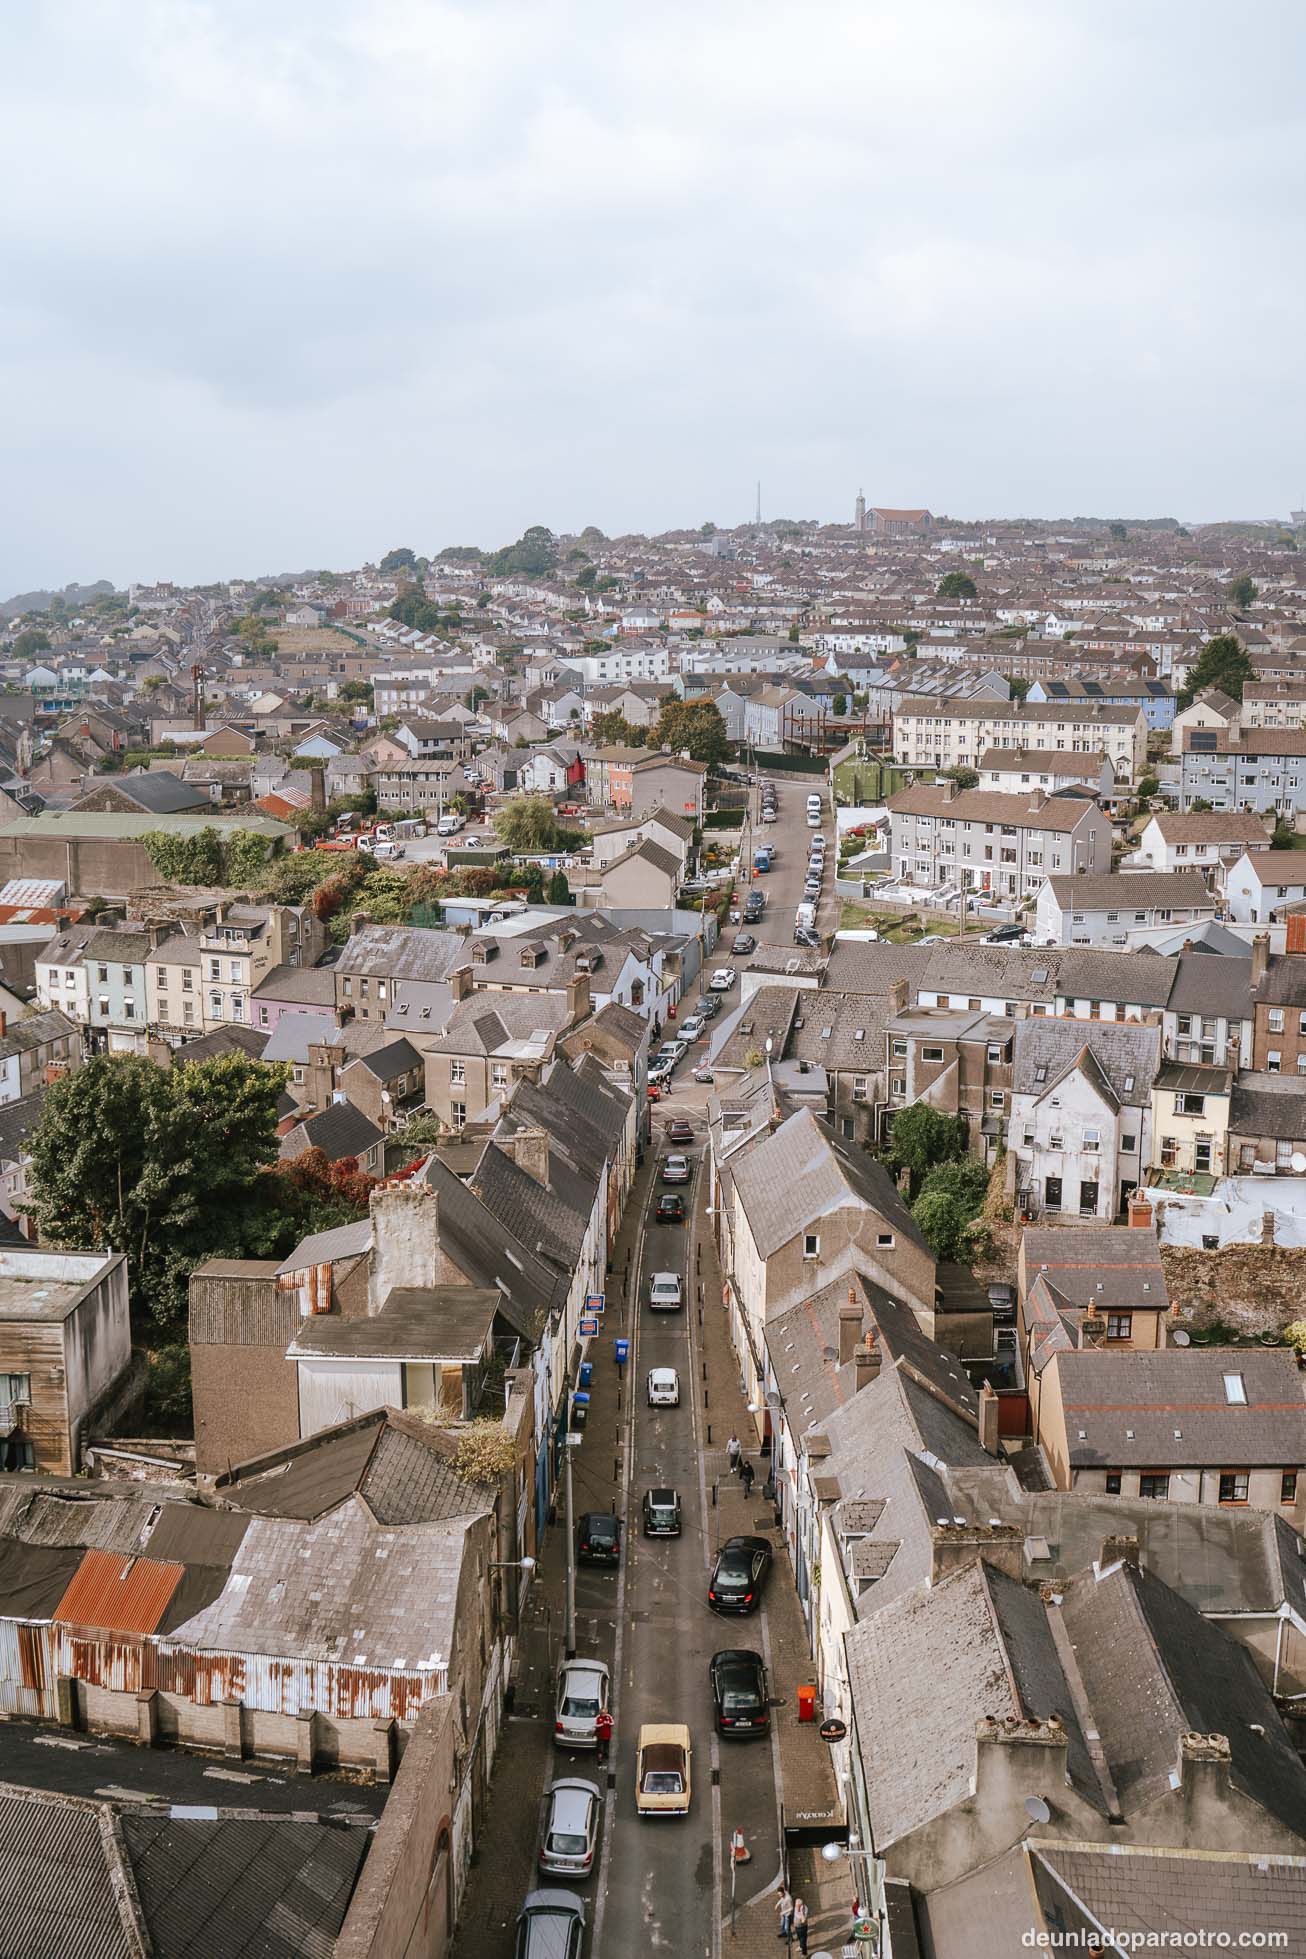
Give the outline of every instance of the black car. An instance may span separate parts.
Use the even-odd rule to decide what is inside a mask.
[[[757,940],[749,934],[742,932],[736,935],[731,948],[732,956],[741,956],[749,954],[756,949]]]
[[[710,1020],[718,1016],[722,1009],[722,1002],[717,994],[705,994],[698,997],[695,1003],[695,1013],[698,1017]]]
[[[580,1562],[615,1566],[620,1560],[620,1520],[606,1512],[592,1512],[582,1516],[577,1527],[577,1557]]]
[[[678,1492],[668,1487],[656,1487],[645,1491],[642,1508],[644,1535],[649,1536],[672,1536],[681,1534],[681,1501]]]
[[[756,1610],[772,1563],[773,1551],[769,1540],[755,1536],[737,1536],[729,1539],[722,1545],[709,1583],[708,1602],[715,1610],[746,1613]]]
[[[794,934],[794,943],[810,949],[819,949],[821,942],[819,934],[810,928],[804,927],[796,927]]]
[[[677,1193],[663,1193],[658,1200],[655,1212],[655,1221],[659,1223],[683,1223],[685,1214],[683,1198]]]
[[[718,1734],[733,1738],[748,1738],[767,1735],[770,1724],[769,1692],[766,1668],[761,1655],[748,1649],[730,1649],[715,1653],[708,1668]]]

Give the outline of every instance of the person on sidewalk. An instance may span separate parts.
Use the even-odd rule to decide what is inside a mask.
[[[613,1731],[613,1717],[607,1709],[603,1707],[597,1715],[595,1722],[596,1748],[596,1759],[599,1764],[606,1764]]]
[[[794,1900],[792,1918],[794,1933],[803,1956],[807,1954],[808,1925],[809,1913],[805,1901],[799,1897]]]
[[[728,1465],[731,1474],[738,1472],[741,1456],[741,1445],[737,1435],[733,1431],[727,1444]]]
[[[740,1474],[744,1492],[746,1498],[750,1497],[755,1473],[751,1462],[746,1458],[741,1458]]]
[[[794,1900],[786,1886],[782,1883],[773,1907],[779,1915],[779,1938],[789,1940]]]

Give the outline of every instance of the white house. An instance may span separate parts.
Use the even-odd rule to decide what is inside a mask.
[[[1164,811],[1151,817],[1140,836],[1137,854],[1159,873],[1196,868],[1208,873],[1216,890],[1223,887],[1225,873],[1244,853],[1265,851],[1270,848],[1270,833],[1263,819],[1244,811],[1213,811],[1203,812]]]
[[[1051,875],[1043,880],[1036,903],[1035,932],[1039,945],[1128,946],[1133,930],[1166,924],[1201,922],[1215,918],[1217,901],[1199,870],[1168,873],[1106,873],[1094,876]]]
[[[1225,891],[1231,917],[1235,923],[1266,924],[1282,915],[1284,907],[1302,902],[1306,897],[1306,851],[1266,849],[1253,854],[1245,852],[1227,873]]]
[[[1152,1085],[1161,1061],[1162,1039],[1160,1024],[1037,1018],[1015,1023],[1008,1175],[1019,1208],[1049,1215],[1111,1222],[1124,1207],[1151,1159]]]

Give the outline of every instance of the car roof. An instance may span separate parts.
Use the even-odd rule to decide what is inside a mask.
[[[651,1283],[656,1284],[662,1281],[672,1281],[678,1285],[680,1281],[679,1275],[671,1271],[655,1271],[652,1275]]]
[[[637,1745],[641,1750],[663,1743],[688,1749],[690,1743],[690,1730],[684,1723],[645,1723],[640,1726]]]
[[[648,1498],[655,1504],[666,1504],[676,1501],[677,1492],[671,1487],[660,1486],[651,1488],[647,1493]]]
[[[563,1911],[584,1913],[584,1900],[574,1892],[562,1889],[542,1889],[528,1893],[523,1906],[523,1913],[539,1911]]]
[[[722,1545],[722,1551],[772,1549],[770,1541],[762,1537],[754,1535],[738,1535],[730,1538]]]
[[[582,1525],[592,1530],[597,1523],[617,1529],[619,1520],[608,1512],[600,1511],[592,1511],[583,1514],[581,1521]]]
[[[597,1682],[607,1679],[609,1675],[609,1669],[606,1663],[592,1659],[573,1658],[565,1661],[561,1670],[571,1681],[589,1677]]]
[[[598,1788],[592,1783],[577,1779],[555,1782],[549,1792],[553,1805],[553,1820],[556,1827],[565,1828],[569,1820],[583,1825],[591,1805],[601,1800]]]
[[[763,1666],[764,1662],[763,1655],[754,1649],[725,1649],[714,1654],[711,1663],[713,1667],[730,1667],[741,1668],[746,1666],[750,1668]]]
[[[650,1369],[650,1379],[654,1379],[664,1377],[676,1380],[676,1370],[669,1366],[656,1366]]]

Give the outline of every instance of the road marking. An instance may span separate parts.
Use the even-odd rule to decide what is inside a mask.
[[[28,1738],[35,1745],[61,1748],[78,1752],[91,1744],[62,1736],[42,1735],[35,1735]]]
[[[256,1784],[266,1779],[260,1775],[218,1768],[208,1768],[203,1771],[204,1778],[221,1780],[243,1784]]]

